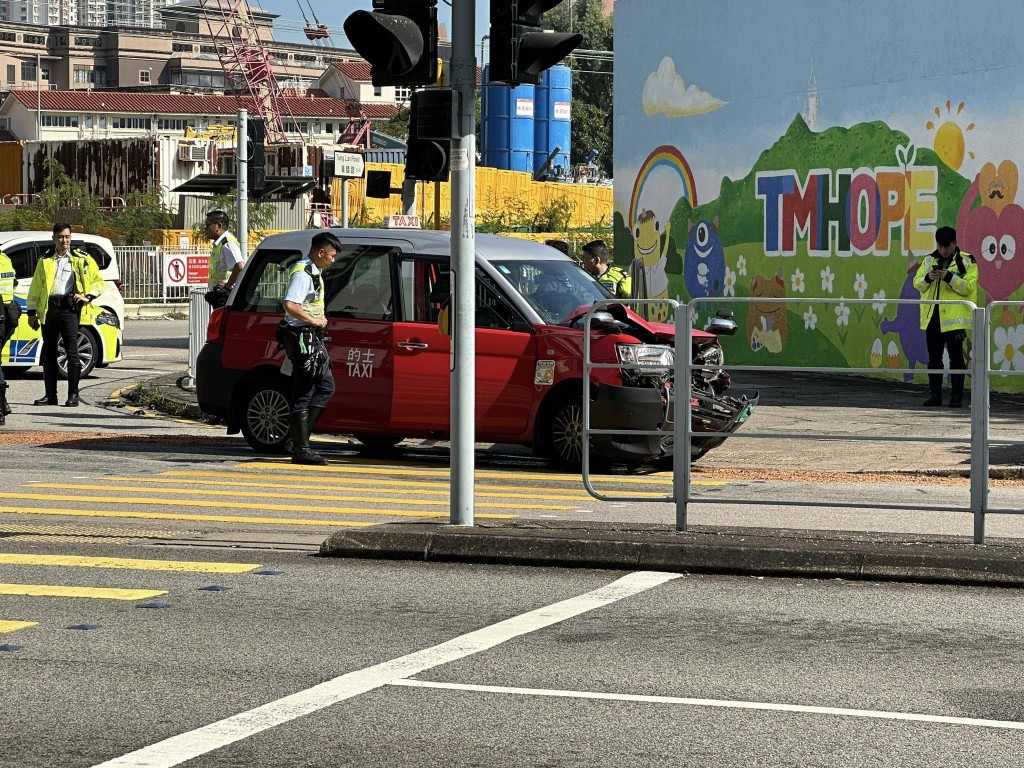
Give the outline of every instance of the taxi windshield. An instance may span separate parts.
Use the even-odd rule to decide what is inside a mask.
[[[598,281],[574,262],[567,260],[543,260],[533,261],[511,260],[492,260],[492,264],[519,292],[548,324],[559,325],[577,307],[608,299],[612,296]]]

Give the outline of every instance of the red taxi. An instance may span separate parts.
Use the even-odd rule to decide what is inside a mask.
[[[450,339],[437,322],[449,289],[450,235],[442,232],[412,230],[334,229],[344,248],[323,275],[329,349],[338,390],[317,424],[317,432],[352,434],[370,449],[387,450],[406,438],[448,438],[450,417]],[[476,239],[476,438],[482,442],[525,444],[565,465],[578,466],[582,459],[583,317],[594,302],[611,298],[603,286],[565,255],[545,245],[512,238],[479,234]],[[226,420],[230,434],[240,431],[256,452],[282,452],[288,432],[287,378],[280,372],[284,356],[274,336],[291,265],[308,252],[315,229],[269,236],[252,254],[226,305],[211,316],[207,341],[198,358],[196,384],[201,410]],[[613,304],[592,319],[591,361],[629,364],[625,369],[593,369],[591,385],[591,428],[666,430],[665,436],[595,435],[590,438],[594,455],[616,461],[644,461],[672,452],[674,326],[648,322],[621,304]],[[719,368],[694,370],[691,416],[694,431],[732,432],[750,416],[757,399],[728,397],[729,375]],[[690,349],[695,365],[721,366],[724,355],[716,333],[693,330]],[[692,456],[700,456],[726,437],[694,435]],[[725,335],[736,330],[731,318],[713,318],[712,329]]]

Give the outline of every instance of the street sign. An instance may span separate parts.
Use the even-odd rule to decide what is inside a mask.
[[[209,264],[209,256],[202,254],[182,254],[164,253],[163,258],[163,278],[165,287],[207,287]]]
[[[342,178],[363,178],[365,171],[365,165],[363,155],[358,153],[335,152],[334,159],[334,176]]]

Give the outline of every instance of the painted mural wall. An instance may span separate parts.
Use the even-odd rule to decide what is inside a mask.
[[[1024,152],[1024,5],[997,0],[903,0],[782,0],[774,4],[739,0],[631,0],[615,6],[615,261],[623,265],[642,258],[649,295],[687,300],[700,297],[751,297],[757,302],[732,305],[746,341],[727,346],[733,363],[925,369],[928,359],[917,306],[890,303],[893,298],[919,298],[911,277],[921,258],[932,251],[937,226],[955,226],[961,248],[979,263],[979,305],[993,305],[993,369],[1024,370],[1024,189],[1017,188]],[[1024,377],[996,377],[994,389],[1024,391]],[[842,299],[841,303],[814,302],[815,298]]]

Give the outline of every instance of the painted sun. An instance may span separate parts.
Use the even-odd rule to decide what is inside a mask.
[[[969,123],[963,130],[957,121],[965,106],[964,102],[960,102],[955,108],[955,112],[951,101],[947,100],[945,104],[945,120],[943,120],[943,111],[941,106],[935,107],[934,111],[937,121],[928,120],[925,127],[930,131],[935,131],[933,146],[934,151],[945,164],[954,171],[959,170],[966,155],[974,159],[974,153],[966,151],[965,132],[974,130],[974,123]]]

